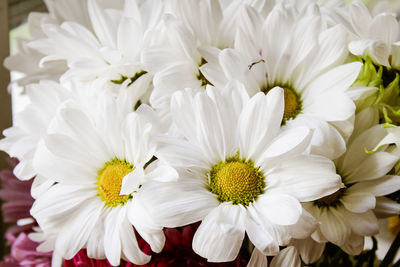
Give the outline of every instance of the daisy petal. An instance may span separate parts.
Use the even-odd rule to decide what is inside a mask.
[[[260,213],[265,215],[268,220],[275,224],[282,225],[290,225],[294,224],[298,221],[300,216],[302,212],[302,208],[298,200],[293,197],[288,195],[278,194],[264,194],[266,195],[259,196],[259,198],[254,205],[256,209],[260,211]]]
[[[272,193],[273,192],[285,194],[293,196],[302,202],[314,200],[318,199],[333,193],[342,187],[342,183],[339,175],[336,174],[336,169],[332,161],[319,156],[314,156],[300,155],[281,162],[279,166],[266,175],[267,190]]]
[[[71,259],[77,254],[79,250],[83,248],[87,241],[100,216],[102,210],[101,206],[97,205],[97,200],[89,200],[78,209],[74,213],[66,223],[65,221],[65,225],[58,235],[55,247],[55,250],[66,259]]]
[[[233,261],[237,256],[241,247],[245,235],[245,231],[243,223],[243,216],[245,212],[244,208],[240,205],[222,204],[210,212],[204,219],[195,233],[193,240],[193,249],[196,253],[205,258],[210,262],[220,262]]]
[[[279,245],[270,234],[264,226],[266,225],[265,221],[258,217],[256,210],[252,207],[248,207],[247,211],[249,215],[245,217],[244,225],[245,223],[246,232],[249,238],[252,243],[256,248],[258,250],[264,255],[276,255],[279,251]]]
[[[157,182],[147,183],[142,186],[141,191],[145,190],[152,193],[142,194],[144,203],[148,206],[148,211],[153,219],[166,227],[176,227],[185,225],[200,221],[214,208],[218,206],[219,202],[213,194],[205,190],[201,184],[194,184],[188,181],[182,181],[178,182],[160,183]]]
[[[249,262],[248,261],[247,267],[258,267],[262,266],[264,267],[268,267],[268,261],[267,257],[256,248],[254,248]]]
[[[296,248],[292,246],[291,246],[284,249],[276,256],[272,259],[271,263],[271,267],[278,267],[282,266],[293,267],[300,267],[301,265],[301,260],[299,256],[299,254]]]
[[[252,97],[245,107],[240,115],[238,124],[240,153],[247,158],[257,158],[258,154],[269,144],[279,131],[282,119],[284,106],[283,91],[281,88],[273,88],[266,96],[261,92]]]
[[[295,239],[290,243],[298,249],[301,256],[301,259],[308,265],[313,263],[317,261],[321,256],[325,248],[325,243],[319,243],[315,241],[310,237],[308,237],[308,238],[300,240],[301,239]]]
[[[344,218],[342,214],[334,208],[330,208],[332,209],[327,209],[322,211],[320,220],[322,224],[321,223],[320,229],[327,240],[339,246],[343,244],[347,241],[349,236],[351,232],[350,226]]]
[[[147,255],[143,252],[141,250],[139,247],[133,228],[126,219],[122,223],[120,231],[120,236],[122,253],[128,261],[138,265],[142,265],[147,263],[151,260],[151,256]]]

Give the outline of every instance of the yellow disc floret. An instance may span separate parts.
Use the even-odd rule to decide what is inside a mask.
[[[400,217],[398,216],[394,216],[389,218],[388,227],[389,231],[395,236],[400,232]]]
[[[300,100],[298,96],[294,91],[290,89],[285,87],[284,90],[284,104],[285,102],[283,119],[286,120],[296,117],[296,116],[301,110],[301,104]]]
[[[259,168],[255,168],[253,162],[244,160],[237,157],[227,158],[224,162],[221,162],[213,166],[209,175],[209,183],[210,191],[218,196],[218,200],[222,202],[231,202],[234,204],[241,204],[245,206],[249,205],[249,203],[254,201],[258,195],[262,194],[265,186],[264,177]]]
[[[121,186],[123,177],[134,170],[134,166],[125,160],[116,159],[106,162],[103,168],[98,171],[97,182],[97,186],[98,194],[104,202],[106,206],[111,207],[115,207],[122,204],[126,203],[131,197],[130,195],[120,195]]]

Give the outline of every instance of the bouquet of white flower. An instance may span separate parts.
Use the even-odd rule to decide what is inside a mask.
[[[399,230],[400,150],[400,25],[393,13],[372,14],[362,2],[346,5],[344,1],[286,0],[45,0],[50,13],[32,13],[29,17],[31,40],[19,40],[20,52],[6,59],[5,64],[10,70],[22,72],[24,77],[13,82],[23,86],[30,103],[15,115],[15,125],[5,131],[0,148],[19,160],[13,172],[19,181],[9,173],[3,175],[15,191],[27,199],[21,216],[8,217],[10,222],[18,220],[19,228],[13,232],[10,262],[30,266],[71,266],[278,266],[347,266],[374,262],[376,245],[366,251],[364,242],[379,233],[378,219],[392,216],[391,228],[396,235]],[[380,266],[387,266],[392,262],[400,242],[398,237]],[[4,209],[11,215],[13,199],[4,187],[0,197],[11,203]]]

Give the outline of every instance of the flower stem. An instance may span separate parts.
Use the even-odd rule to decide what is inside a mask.
[[[400,246],[400,234],[398,234],[390,247],[380,266],[381,267],[385,267],[389,266],[392,262]]]

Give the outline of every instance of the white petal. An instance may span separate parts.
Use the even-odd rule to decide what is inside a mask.
[[[283,225],[291,225],[296,223],[299,219],[302,212],[302,208],[298,200],[293,197],[288,195],[272,194],[264,194],[266,195],[261,195],[254,205],[257,210],[264,216],[274,224]]]
[[[284,107],[283,90],[280,88],[273,88],[266,96],[261,92],[252,97],[243,110],[239,118],[238,128],[239,132],[239,139],[240,153],[247,158],[257,158],[258,154],[269,144],[279,131]]]
[[[315,241],[310,237],[307,238],[302,240],[298,239],[294,239],[291,243],[291,245],[295,246],[299,251],[301,258],[304,262],[306,265],[311,264],[317,261],[321,256],[325,248],[325,243],[319,243]]]
[[[392,193],[400,189],[400,177],[398,176],[391,175],[387,175],[380,178],[369,181],[358,183],[351,187],[353,191],[358,191],[370,193],[374,195],[375,196],[384,196]]]
[[[162,226],[157,224],[150,216],[145,206],[142,201],[141,196],[143,193],[143,189],[139,193],[134,195],[134,199],[128,207],[128,218],[130,222],[135,228],[141,237],[150,245],[152,250],[157,253],[161,252],[164,246],[165,242],[165,238],[164,234],[162,230]]]
[[[297,239],[303,239],[308,237],[319,227],[319,223],[315,220],[313,216],[303,208],[302,213],[299,219],[296,224],[287,226],[290,236]]]
[[[377,217],[379,218],[383,218],[393,216],[397,216],[400,212],[400,204],[395,201],[385,197],[377,197],[376,200],[376,206],[374,211]]]
[[[121,248],[122,250],[121,242],[120,231],[123,220],[126,220],[126,216],[123,207],[118,206],[111,209],[104,220],[104,244],[105,254],[108,260],[113,266],[117,266],[120,264],[121,254]]]
[[[376,16],[372,21],[369,30],[372,38],[384,41],[386,43],[390,44],[395,42],[398,40],[399,30],[399,24],[394,14],[387,14],[381,13]]]
[[[97,175],[97,170],[86,165],[82,162],[76,161],[66,160],[55,155],[42,143],[38,147],[35,157],[34,165],[38,172],[45,177],[48,177],[52,179],[57,182],[62,182],[66,184],[91,184],[95,183]]]
[[[272,259],[271,263],[271,267],[278,267],[282,266],[293,267],[300,267],[301,265],[301,260],[299,256],[299,254],[296,248],[292,246],[291,246],[284,249],[276,256]]]
[[[353,188],[350,188],[348,193],[346,190],[346,194],[340,200],[346,208],[347,209],[353,212],[360,213],[361,213],[365,212],[374,208],[376,203],[375,197],[373,194],[366,192],[357,192],[349,191]]]
[[[263,158],[288,157],[301,154],[305,151],[309,144],[311,140],[313,132],[308,129],[304,127],[298,127],[294,129],[289,129],[284,131],[273,140],[271,145],[267,147],[267,148],[261,157]],[[271,159],[264,159],[268,161]]]
[[[249,262],[248,261],[247,267],[268,267],[268,261],[267,257],[256,248],[254,248]]]
[[[293,196],[302,202],[314,200],[333,193],[342,187],[342,183],[339,175],[336,174],[336,169],[332,161],[319,156],[312,156],[300,155],[302,156],[293,157],[284,161],[268,174],[266,174],[266,181],[267,191],[273,192],[277,192]]]
[[[354,233],[352,233],[349,238],[349,239],[345,244],[341,246],[341,249],[350,255],[358,255],[363,251],[364,247],[364,236],[361,236]]]
[[[317,97],[323,93],[332,92],[345,92],[354,82],[357,78],[360,71],[362,67],[362,63],[358,62],[353,62],[334,68],[323,74],[309,84],[306,88],[302,93],[302,100],[307,101],[306,99],[310,97]]]
[[[312,96],[312,99],[304,99],[303,104],[303,113],[309,115],[314,116],[320,118],[329,122],[338,121],[343,121],[348,119],[353,116],[356,108],[354,103],[349,96],[348,96],[343,92],[341,92],[332,88],[328,91],[317,95]]]
[[[102,43],[104,45],[111,48],[116,48],[116,37],[117,29],[116,24],[103,8],[102,9],[97,1],[89,1],[88,3],[88,9],[91,21],[94,28],[96,34]]]
[[[126,219],[125,221],[124,219],[121,226],[119,235],[120,235],[122,253],[127,260],[132,263],[140,265],[145,264],[149,262],[151,258],[151,256],[147,255],[143,252],[141,250],[139,247],[133,228]]]
[[[126,175],[125,176],[122,181],[120,195],[128,195],[138,190],[139,186],[144,182],[144,178],[145,176],[142,168],[138,167]]]
[[[200,221],[214,208],[218,206],[219,202],[213,194],[205,189],[202,184],[189,182],[182,182],[156,183],[158,182],[147,183],[142,186],[141,190],[146,190],[147,193],[142,195],[144,203],[148,208],[151,217],[156,221],[166,227],[176,227],[185,225]]]
[[[311,141],[311,154],[320,155],[326,157],[330,159],[336,159],[346,151],[346,145],[345,141],[340,133],[331,125],[325,121],[317,117],[303,114],[299,114],[295,120],[291,120],[287,121],[286,126],[288,128],[303,127],[307,127],[313,130],[313,133]]]
[[[98,202],[95,198],[94,200],[88,201],[82,206],[66,221],[64,226],[59,233],[56,241],[55,250],[65,258],[70,259],[76,255],[80,249],[84,248],[85,245],[90,235],[100,216],[102,210],[102,206],[97,206]]]
[[[344,214],[344,218],[345,218],[348,224],[350,224],[352,231],[357,234],[363,236],[371,236],[376,234],[379,232],[379,228],[377,219],[372,210],[369,211],[364,213],[357,213],[347,212]]]
[[[98,244],[103,244],[104,242],[104,224],[102,220],[99,220],[95,226],[89,238],[86,246],[87,252],[88,257],[91,258],[100,259],[104,259],[105,257],[104,246]],[[102,212],[103,214],[104,210],[104,208]]]
[[[146,174],[146,179],[153,180],[161,182],[170,182],[175,181],[178,179],[178,175],[177,171],[173,168],[167,165],[160,165],[155,169],[151,171],[152,172]]]
[[[86,201],[90,202],[90,198],[96,197],[96,191],[91,188],[84,187],[78,186],[72,186],[56,184],[46,192],[42,195],[38,197],[33,206],[31,210],[31,214],[38,220],[52,216],[61,214],[77,207],[86,205]]]
[[[244,221],[246,232],[249,238],[252,243],[256,248],[254,248],[258,250],[264,255],[276,255],[279,251],[279,244],[269,232],[267,228],[266,228],[267,222],[261,218],[259,216],[253,207],[248,207],[247,211],[247,215]],[[268,228],[271,228],[271,224],[270,226]]]
[[[345,175],[344,179],[347,184],[364,181],[371,180],[381,177],[387,174],[391,170],[398,160],[398,157],[392,154],[385,152],[375,152],[367,157],[363,162],[359,163],[350,174]]]
[[[342,214],[334,208],[326,209],[322,211],[320,220],[322,224],[321,223],[320,229],[327,240],[339,246],[345,243],[349,236],[351,232],[350,225],[347,224]]]
[[[245,235],[245,231],[243,223],[243,217],[245,214],[245,209],[240,205],[222,204],[210,212],[204,219],[195,233],[193,240],[193,249],[196,253],[205,258],[210,262],[221,262],[232,261],[237,257]]]

